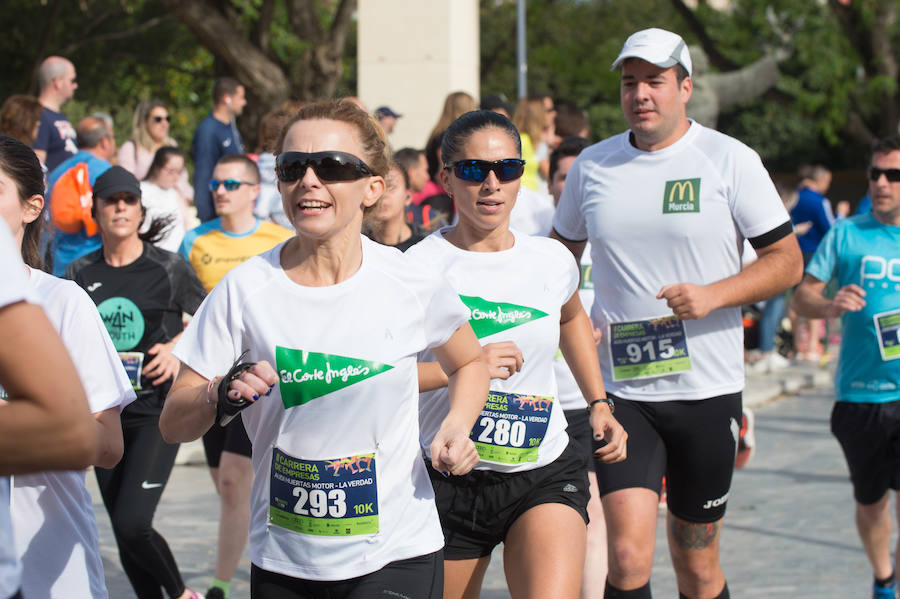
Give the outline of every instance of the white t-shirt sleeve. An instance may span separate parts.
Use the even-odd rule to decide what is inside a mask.
[[[74,363],[87,396],[92,414],[111,408],[118,406],[120,410],[135,400],[135,394],[128,377],[95,305],[84,290],[72,283],[72,298],[66,305],[66,310],[61,320],[59,333]]]
[[[455,331],[469,320],[470,312],[445,276],[447,265],[445,261],[446,255],[442,250],[442,244],[446,243],[438,233],[434,233],[409,249],[401,256],[406,264],[407,276],[411,281],[415,280],[416,293],[424,310],[424,328],[426,348],[437,347],[446,343]]]
[[[427,347],[432,348],[440,346],[447,342],[456,330],[469,320],[469,310],[462,301],[447,281],[440,279],[430,290],[429,296],[424,298],[425,314],[425,320],[424,324]]]
[[[744,146],[743,152],[735,151],[733,155],[736,162],[734,166],[733,192],[730,199],[731,209],[736,224],[744,237],[753,238],[769,232],[788,221],[789,216],[769,175],[756,152]]]
[[[25,268],[10,232],[5,223],[0,220],[0,282],[0,308],[21,301],[28,299],[29,286]]]
[[[241,353],[240,345],[242,328],[240,316],[240,308],[234,296],[237,287],[230,272],[207,296],[196,312],[173,350],[173,354],[189,367],[208,380],[226,373],[234,361]]]
[[[584,164],[579,157],[575,159],[567,175],[565,186],[554,215],[553,222],[553,228],[559,235],[568,240],[575,241],[587,240],[588,234],[582,209],[583,193],[584,192],[581,173]]]
[[[565,288],[566,295],[561,302],[564,303],[578,292],[580,281],[580,268],[571,252],[564,246],[555,240],[553,240],[561,254],[561,259],[567,266],[563,273],[565,277]]]

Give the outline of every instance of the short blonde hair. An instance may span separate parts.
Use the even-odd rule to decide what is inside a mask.
[[[386,175],[390,168],[391,157],[389,147],[382,129],[373,117],[353,103],[346,100],[334,100],[336,101],[321,102],[307,105],[300,109],[296,115],[284,125],[279,136],[275,149],[276,156],[284,151],[284,143],[287,133],[296,122],[307,120],[333,120],[348,123],[356,129],[364,152],[362,158],[374,174],[382,177]]]

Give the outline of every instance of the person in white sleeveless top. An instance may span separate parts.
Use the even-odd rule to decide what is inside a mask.
[[[163,410],[160,427],[169,442],[193,439],[239,412],[253,446],[253,482],[250,523],[251,595],[256,599],[291,597],[363,599],[378,596],[440,598],[442,582],[442,537],[433,493],[419,447],[416,363],[417,353],[429,347],[450,375],[450,405],[432,445],[432,467],[454,477],[467,473],[479,459],[469,434],[488,390],[488,373],[464,305],[436,271],[418,267],[397,250],[377,244],[360,234],[364,215],[383,194],[390,156],[386,141],[371,117],[352,103],[343,101],[306,105],[284,128],[277,147],[276,172],[285,209],[298,235],[232,269],[212,291],[194,317],[175,350],[183,365]]]
[[[576,598],[580,590],[585,548],[586,503],[588,498],[587,457],[568,437],[553,370],[554,356],[560,346],[574,372],[582,394],[582,410],[590,410],[594,438],[607,444],[593,456],[604,463],[625,460],[627,434],[612,415],[613,406],[606,396],[589,319],[577,294],[579,270],[563,244],[549,238],[529,236],[508,228],[523,170],[519,133],[507,117],[491,111],[472,111],[458,118],[446,131],[441,148],[444,163],[440,175],[444,187],[455,199],[459,217],[457,225],[443,228],[406,251],[412,260],[443,274],[469,309],[469,322],[481,342],[492,377],[490,393],[471,434],[481,458],[476,470],[464,477],[445,478],[432,468],[431,473],[445,538],[445,598],[477,598],[493,548],[504,542],[504,567],[512,596]],[[429,353],[420,355],[420,418],[423,450],[427,451],[447,411],[447,378]]]

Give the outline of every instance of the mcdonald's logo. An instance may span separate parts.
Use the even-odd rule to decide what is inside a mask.
[[[666,181],[663,202],[663,213],[675,213],[696,212],[700,212],[700,178]]]

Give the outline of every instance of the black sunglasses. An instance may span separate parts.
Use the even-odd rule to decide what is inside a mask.
[[[108,205],[117,205],[120,201],[124,201],[126,205],[133,206],[137,205],[141,202],[141,198],[133,194],[128,193],[126,194],[116,194],[105,198],[101,198],[104,203]]]
[[[374,174],[365,162],[352,154],[336,151],[327,151],[310,153],[291,151],[279,154],[276,160],[275,172],[280,182],[293,182],[302,179],[305,175],[308,167],[312,167],[314,172],[319,179],[326,182],[337,182],[358,180]]]
[[[157,115],[152,117],[152,118],[155,123],[159,123],[163,121],[164,120],[167,122],[171,122],[171,118],[169,115],[163,116],[159,116]]]
[[[492,170],[499,181],[504,182],[512,181],[521,177],[524,171],[525,160],[519,159],[504,159],[495,161],[477,160],[459,160],[451,163],[445,164],[445,168],[452,169],[455,175],[462,180],[482,183]]]
[[[211,179],[209,183],[209,188],[211,192],[216,192],[220,185],[224,185],[227,191],[232,191],[237,189],[242,185],[255,185],[255,183],[233,179],[227,179],[223,180]]]
[[[900,182],[900,169],[882,169],[872,166],[869,169],[869,179],[876,182],[880,178],[882,174],[886,176],[887,180],[892,183]]]

